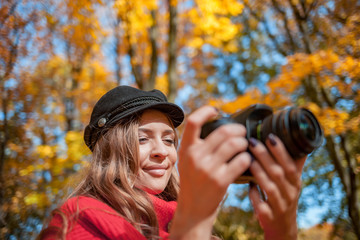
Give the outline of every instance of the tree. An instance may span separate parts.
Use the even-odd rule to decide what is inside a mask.
[[[57,199],[63,198],[66,193],[62,190],[69,182],[71,173],[76,172],[88,152],[82,140],[82,126],[86,123],[91,106],[98,97],[115,84],[108,81],[110,74],[97,61],[91,60],[96,48],[96,40],[93,36],[101,36],[92,17],[94,12],[88,5],[82,3],[81,8],[71,2],[59,2],[45,6],[35,1],[29,3],[22,1],[2,5],[4,37],[1,45],[4,74],[2,78],[2,114],[4,114],[1,124],[2,141],[1,176],[2,203],[1,208],[4,219],[0,235],[5,238],[16,237],[29,238],[36,235],[43,220]],[[55,8],[58,14],[49,14]],[[65,54],[55,54],[63,49]]]
[[[0,5],[0,32],[1,36],[0,41],[0,78],[1,100],[1,112],[2,114],[0,122],[1,131],[0,144],[0,228],[2,228],[6,225],[7,209],[9,206],[9,200],[5,198],[6,194],[5,187],[5,164],[7,163],[8,159],[6,152],[12,137],[12,131],[18,127],[21,127],[21,120],[14,122],[10,120],[18,117],[18,107],[15,102],[13,85],[14,81],[16,64],[24,57],[27,56],[28,49],[30,45],[28,41],[32,34],[30,29],[36,29],[36,18],[34,6],[31,2],[25,1],[22,4],[28,8],[26,9],[20,9],[20,1],[6,1]],[[20,128],[18,132],[23,132]]]
[[[115,73],[118,85],[127,78],[122,78],[123,58],[128,56],[132,74],[136,84],[140,89],[149,90],[161,87],[163,91],[167,93],[170,101],[173,101],[177,91],[176,74],[176,57],[178,50],[176,44],[176,38],[177,34],[176,27],[177,16],[176,1],[168,1],[158,3],[155,1],[118,1],[114,2],[110,1],[105,7],[112,17],[109,24],[114,38],[114,56]],[[167,71],[159,71],[159,64],[167,64]]]
[[[259,30],[266,34],[267,40],[262,46],[267,52],[286,58],[286,64],[279,69],[279,74],[268,82],[266,91],[261,92],[257,89],[249,89],[234,101],[215,103],[223,107],[224,111],[233,112],[247,105],[256,102],[267,103],[276,109],[291,104],[308,107],[316,114],[323,126],[326,137],[325,148],[322,159],[318,157],[311,160],[323,161],[329,158],[334,166],[324,173],[324,169],[313,169],[326,178],[329,186],[333,186],[334,178],[339,178],[343,187],[347,211],[354,233],[360,239],[359,198],[359,141],[359,70],[359,47],[358,43],[359,31],[359,3],[355,1],[287,1],[272,0],[270,1],[244,1],[245,7],[243,14],[256,23]],[[331,218],[347,218],[342,211],[338,211],[326,216],[324,220]],[[314,184],[308,180],[307,184]]]
[[[329,210],[322,221],[334,220],[334,235],[342,237],[345,229],[349,228],[348,235],[359,234],[359,128],[359,26],[359,1],[256,0],[252,1],[223,0],[167,1],[100,1],[53,1],[8,1],[0,6],[0,85],[2,94],[0,121],[1,132],[0,145],[1,208],[0,217],[4,218],[0,236],[31,238],[38,232],[42,221],[65,195],[63,186],[76,182],[72,177],[87,161],[88,151],[82,140],[82,129],[87,124],[92,106],[101,95],[116,85],[127,84],[144,89],[158,88],[166,93],[171,101],[177,100],[187,112],[209,102],[227,112],[232,113],[253,103],[265,103],[277,109],[289,104],[308,107],[315,113],[323,125],[326,136],[325,145],[311,156],[304,173],[304,196],[307,200],[312,191],[317,191],[316,202],[320,204],[333,195],[332,202],[340,207]],[[249,238],[259,235],[259,229],[248,209],[229,207],[220,213],[216,226],[217,233],[232,237],[240,233]],[[343,195],[336,193],[339,181],[343,187]],[[306,201],[302,199],[299,212],[306,208]],[[247,194],[245,189],[239,199],[244,199]]]

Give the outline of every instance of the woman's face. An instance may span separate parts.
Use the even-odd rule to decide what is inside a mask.
[[[135,186],[146,191],[147,192],[153,194],[159,194],[164,190],[168,183],[172,170],[177,159],[177,154],[175,144],[175,138],[176,136],[173,128],[165,114],[156,110],[148,110],[143,113],[141,118],[138,131],[139,141],[139,146],[140,168],[138,177],[135,183]]]

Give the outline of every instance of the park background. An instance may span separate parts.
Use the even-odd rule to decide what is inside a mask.
[[[120,85],[131,85],[145,90],[157,88],[165,92],[170,100],[182,106],[187,114],[205,104],[210,104],[229,114],[255,103],[266,103],[276,110],[291,105],[306,107],[316,115],[323,126],[325,137],[324,144],[307,159],[303,175],[303,189],[299,202],[299,239],[360,239],[360,128],[360,1],[354,0],[117,0],[0,0],[0,235],[0,239],[34,239],[41,229],[43,222],[77,182],[75,175],[88,163],[90,153],[83,141],[83,129],[87,124],[92,107],[100,96],[113,87]],[[247,196],[247,185],[233,185],[215,224],[215,232],[224,239],[262,239],[262,233],[253,215]]]

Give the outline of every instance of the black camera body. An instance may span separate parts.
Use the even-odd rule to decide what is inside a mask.
[[[244,125],[247,132],[246,139],[254,138],[264,143],[268,135],[272,133],[278,136],[282,141],[290,155],[296,160],[309,154],[314,150],[322,145],[323,137],[323,132],[318,121],[311,111],[304,108],[288,107],[274,113],[270,106],[263,104],[254,104],[244,109],[229,116],[225,116],[206,123],[203,125],[200,138],[205,138],[215,129],[225,124],[236,123]],[[242,175],[234,183],[247,183],[254,180],[249,170],[248,170]]]

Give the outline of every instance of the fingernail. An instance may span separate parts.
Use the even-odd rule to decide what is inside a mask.
[[[257,140],[256,139],[251,137],[249,140],[250,145],[251,147],[255,147],[257,144]]]
[[[268,135],[268,137],[269,141],[272,146],[275,146],[276,144],[275,135],[271,133]]]
[[[215,107],[213,107],[216,112],[219,113],[220,112],[219,108]]]

